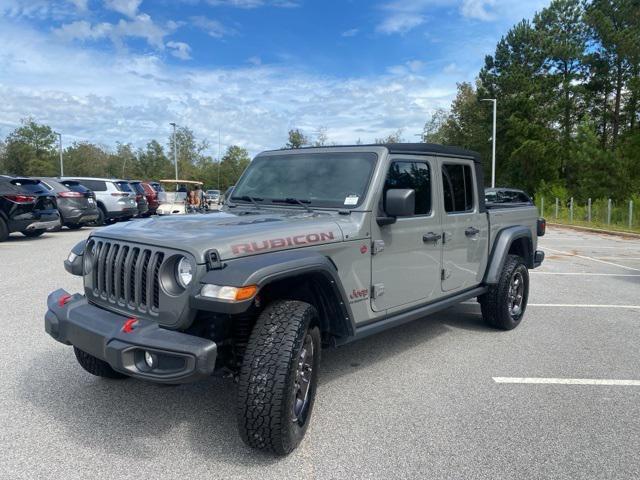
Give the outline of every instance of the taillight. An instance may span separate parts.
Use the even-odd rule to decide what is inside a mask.
[[[59,192],[56,196],[63,198],[83,198],[84,194],[80,192],[71,191],[68,191],[64,192]]]
[[[20,204],[31,204],[36,202],[36,198],[35,196],[23,195],[4,195],[4,198],[15,203]]]
[[[546,220],[543,218],[539,218],[537,222],[537,236],[540,237],[545,235],[546,231]]]

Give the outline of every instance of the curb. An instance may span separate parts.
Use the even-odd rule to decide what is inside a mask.
[[[640,234],[631,232],[623,231],[607,230],[589,227],[556,223],[547,222],[547,225],[560,228],[564,228],[572,230],[584,231],[614,236],[619,236],[627,238],[640,239]]]

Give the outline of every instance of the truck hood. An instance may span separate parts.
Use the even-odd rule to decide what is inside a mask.
[[[115,224],[92,233],[92,237],[99,237],[122,241],[163,247],[188,252],[193,255],[198,263],[205,263],[205,253],[211,249],[216,249],[222,260],[263,253],[343,241],[343,232],[331,213],[315,213],[285,210],[281,212],[265,210],[239,210],[235,212],[223,211],[214,213],[158,217]]]

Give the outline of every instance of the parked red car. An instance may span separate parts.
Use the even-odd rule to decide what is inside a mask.
[[[141,184],[145,191],[145,193],[149,207],[148,214],[152,215],[155,214],[157,209],[159,205],[158,197],[158,193],[149,182],[142,182]]]

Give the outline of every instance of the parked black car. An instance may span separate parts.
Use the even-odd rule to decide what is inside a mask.
[[[78,229],[89,223],[94,222],[98,219],[99,214],[94,194],[77,182],[66,180],[64,185],[60,180],[51,178],[43,178],[39,180],[52,192],[56,194],[57,206],[61,219],[61,226],[66,226],[70,229]],[[69,185],[74,187],[72,190]]]
[[[136,199],[138,210],[138,217],[143,217],[147,215],[149,211],[149,204],[147,198],[147,194],[143,186],[141,181],[128,181],[129,184],[136,195]]]
[[[5,241],[11,232],[19,232],[28,237],[36,237],[42,235],[48,228],[54,228],[60,224],[60,217],[56,205],[56,198],[39,180],[6,176],[0,176],[0,241]]]
[[[508,204],[520,206],[523,205],[533,205],[532,199],[522,190],[510,188],[487,188],[485,191],[485,204]]]

